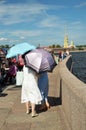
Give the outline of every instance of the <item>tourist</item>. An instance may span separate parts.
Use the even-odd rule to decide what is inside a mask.
[[[42,99],[42,97],[39,89],[37,83],[37,76],[36,72],[29,68],[24,65],[23,68],[23,81],[22,85],[21,98],[21,103],[25,103],[26,109],[26,113],[29,114],[30,112],[30,105],[31,107],[32,113],[32,117],[35,117],[39,115],[36,113],[36,108],[35,108],[37,104],[40,104]]]
[[[59,59],[59,62],[62,61],[62,51],[59,51],[58,55]]]
[[[67,56],[69,56],[69,53],[70,55],[68,48],[66,51]]]
[[[7,73],[6,68],[6,64],[4,63],[2,63],[0,73],[0,84],[3,86],[7,85],[6,84],[5,78],[6,78]]]
[[[17,57],[18,63],[18,71],[22,71],[23,69],[24,63],[24,59],[23,61],[22,55],[18,55]]]
[[[9,61],[9,70],[7,72],[6,79],[5,77],[6,82],[9,82],[10,84],[14,82],[12,81],[15,80],[18,68],[17,70],[17,66],[16,63],[11,61],[10,63]]]
[[[48,110],[50,107],[50,105],[48,101],[48,97],[49,85],[48,76],[47,72],[43,72],[45,73],[40,74],[38,80],[38,84],[42,97],[42,107],[40,107],[45,109],[45,107],[47,107]],[[45,106],[45,105],[46,105],[46,106]]]

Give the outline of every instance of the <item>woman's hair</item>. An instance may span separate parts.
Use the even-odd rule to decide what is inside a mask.
[[[22,55],[23,61],[24,59],[25,67],[26,65],[25,55],[29,53],[31,50],[30,50],[26,52]]]
[[[26,52],[22,55],[23,60],[24,59],[26,54],[27,54],[32,50],[30,50]]]
[[[22,57],[24,61],[25,66],[26,64],[25,55],[23,53]]]

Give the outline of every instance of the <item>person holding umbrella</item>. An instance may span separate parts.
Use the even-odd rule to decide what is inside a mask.
[[[21,98],[21,103],[25,103],[26,109],[26,113],[29,114],[30,112],[30,106],[31,104],[32,116],[33,117],[39,116],[38,115],[36,112],[35,108],[36,104],[41,104],[42,97],[39,89],[37,83],[37,77],[36,72],[31,69],[28,67],[26,67],[26,64],[25,64],[23,68],[23,76],[24,76],[22,85]],[[25,55],[23,55],[24,62],[27,63],[25,61]]]
[[[26,64],[25,56],[27,52],[31,51],[37,48],[33,45],[25,42],[26,43],[20,43],[13,46],[9,49],[7,53],[6,58],[14,57],[15,56],[22,55],[23,59],[24,59],[23,74],[22,90],[21,91],[21,103],[25,103],[26,109],[26,113],[29,114],[30,112],[29,108],[31,104],[32,113],[32,117],[36,117],[37,116],[35,108],[36,104],[40,104],[42,99],[42,97],[40,91],[38,87],[37,81],[37,77],[36,72],[31,69],[29,68],[31,67],[27,67]]]
[[[43,72],[45,73],[41,73],[39,76],[38,81],[38,86],[40,90],[42,97],[42,107],[39,109],[47,109],[45,108],[49,109],[50,107],[50,105],[48,101],[48,97],[49,85],[48,75],[47,72]]]
[[[35,49],[26,54],[25,55],[25,60],[26,64],[25,62],[26,66],[29,66],[27,67],[31,68],[38,74],[39,74],[39,76],[43,76],[44,75],[40,75],[41,74],[45,72],[51,72],[52,72],[56,65],[57,65],[54,58],[52,54],[45,50],[40,48],[36,49]],[[50,108],[50,106],[47,99],[48,93],[48,86],[47,82],[48,84],[48,79],[44,77],[47,77],[46,73],[45,74],[43,78],[41,78],[41,81],[39,78],[40,82],[40,86],[39,84],[40,88],[39,86],[40,90],[38,91],[42,92],[42,96],[44,96],[44,100],[46,100],[46,104],[47,108]],[[45,81],[42,81],[43,80]]]

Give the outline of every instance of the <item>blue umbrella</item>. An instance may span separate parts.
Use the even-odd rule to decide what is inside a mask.
[[[35,49],[37,48],[35,46],[25,42],[26,43],[23,43],[17,44],[10,48],[7,53],[6,58],[9,58],[17,56],[18,54],[22,54],[21,55],[27,52],[28,51]]]

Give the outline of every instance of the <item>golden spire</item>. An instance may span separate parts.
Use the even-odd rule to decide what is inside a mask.
[[[64,48],[68,48],[68,37],[67,30],[67,26],[65,26],[65,31],[64,44]]]

